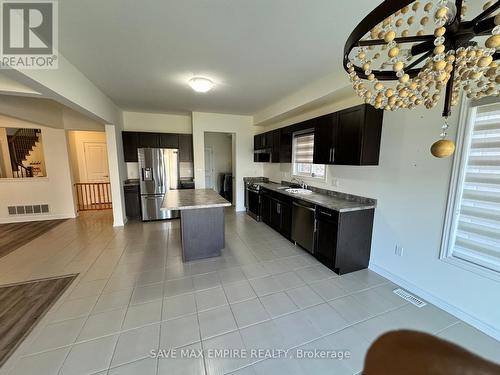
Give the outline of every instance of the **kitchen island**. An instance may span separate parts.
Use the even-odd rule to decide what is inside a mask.
[[[171,190],[165,196],[161,209],[164,210],[180,210],[181,230],[182,254],[185,262],[194,260],[220,256],[225,243],[224,234],[224,207],[231,206],[231,203],[223,198],[212,189],[191,189],[187,190]]]

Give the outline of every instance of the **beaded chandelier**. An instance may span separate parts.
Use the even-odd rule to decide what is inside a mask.
[[[402,108],[412,109],[421,105],[429,109],[435,106],[444,94],[444,123],[441,128],[440,140],[432,145],[431,152],[435,157],[447,157],[454,153],[455,146],[453,142],[446,139],[448,126],[447,119],[451,113],[451,108],[458,103],[460,91],[464,91],[468,98],[477,99],[487,96],[500,96],[500,70],[498,62],[500,58],[500,1],[487,1],[483,6],[482,11],[469,20],[465,20],[467,5],[464,0],[441,0],[423,3],[419,1],[404,0],[398,1],[386,0],[369,14],[353,31],[346,43],[344,51],[344,67],[349,74],[354,89],[361,98],[374,107],[392,111]]]

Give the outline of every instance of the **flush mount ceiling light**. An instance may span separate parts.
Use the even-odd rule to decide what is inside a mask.
[[[194,77],[190,79],[188,83],[193,90],[200,93],[205,93],[211,90],[212,90],[215,85],[214,82],[207,78],[201,77]]]
[[[465,0],[435,0],[422,3],[418,1],[408,0],[396,1],[386,0],[369,14],[354,30],[347,40],[344,51],[344,67],[349,74],[354,89],[366,102],[378,108],[392,111],[401,108],[411,109],[423,104],[428,109],[436,105],[443,91],[445,96],[443,115],[445,120],[441,127],[441,140],[435,143],[431,149],[432,154],[437,157],[451,156],[455,148],[452,141],[446,140],[448,127],[447,120],[451,113],[451,107],[458,103],[461,88],[470,99],[477,99],[486,96],[498,96],[500,87],[499,61],[500,35],[500,1],[485,1],[482,12],[466,20],[466,7]]]

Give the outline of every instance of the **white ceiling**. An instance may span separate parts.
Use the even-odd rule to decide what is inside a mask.
[[[118,105],[124,109],[166,112],[202,111],[244,114],[253,114],[306,85],[343,69],[341,63],[344,44],[350,32],[364,16],[381,2],[375,0],[143,0],[65,0],[59,2],[59,20],[60,49],[63,55],[79,69]],[[194,94],[185,82],[194,75],[208,76],[216,81],[217,87],[208,94]]]

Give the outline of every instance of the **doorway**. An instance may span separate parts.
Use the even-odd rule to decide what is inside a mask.
[[[204,132],[205,156],[205,187],[214,190],[226,199],[231,202],[233,201],[233,141],[233,133],[209,132]]]
[[[83,131],[68,131],[70,162],[74,187],[75,203],[78,211],[112,209],[111,188],[109,178],[109,170],[106,139],[105,132]]]

